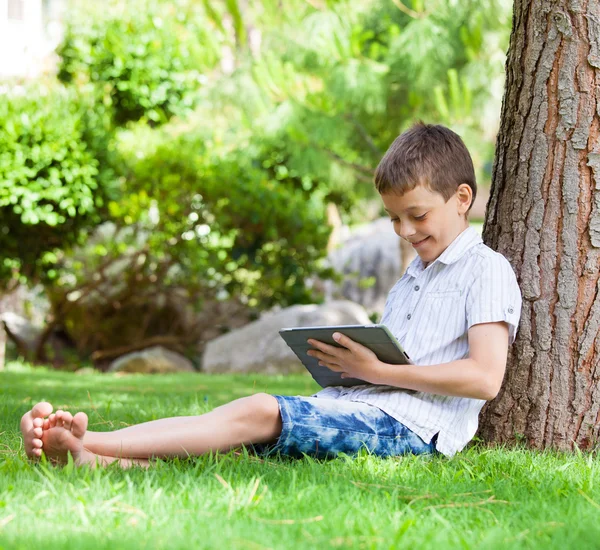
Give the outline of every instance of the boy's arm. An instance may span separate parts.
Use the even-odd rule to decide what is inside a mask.
[[[338,348],[312,340],[308,341],[317,349],[308,353],[320,359],[320,363],[335,371],[343,373],[341,377],[354,377],[375,384],[381,384],[430,393],[490,400],[496,396],[502,383],[506,365],[509,341],[508,325],[504,322],[493,322],[473,325],[468,332],[469,358],[441,364],[424,366],[414,365],[393,365],[380,362],[372,351],[342,334],[335,340],[344,348]]]
[[[458,360],[443,364],[423,366],[413,365],[392,365],[379,362],[378,368],[377,383],[436,394],[466,397],[488,400],[495,398],[499,391],[504,377],[508,350],[508,326],[504,321],[474,325],[468,330],[469,355],[467,359]]]

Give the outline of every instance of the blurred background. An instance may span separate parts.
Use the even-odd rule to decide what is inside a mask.
[[[474,159],[480,189],[470,220],[480,228],[485,211],[504,84],[504,65],[511,27],[511,0],[126,0],[0,0],[0,365],[15,358],[66,370],[123,368],[123,358],[135,356],[128,370],[142,369],[144,351],[157,354],[150,372],[172,368],[218,372],[244,357],[228,356],[231,334],[245,332],[251,346],[263,337],[277,348],[277,326],[378,321],[388,292],[413,257],[400,246],[371,183],[374,169],[393,138],[417,120],[445,124],[463,137]],[[248,370],[286,371],[282,348],[261,364],[267,352],[262,350]]]

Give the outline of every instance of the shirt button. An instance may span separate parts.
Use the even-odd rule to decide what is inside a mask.
[[[414,288],[415,291],[419,291],[420,289],[420,288],[417,284]]]
[[[408,314],[407,316],[407,320],[410,320],[411,318],[411,314]]]
[[[508,311],[511,315],[514,311],[515,310],[511,307],[510,308],[509,306]]]

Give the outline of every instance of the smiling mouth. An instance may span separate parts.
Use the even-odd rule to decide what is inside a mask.
[[[415,242],[411,243],[413,247],[417,247],[424,243],[430,237],[426,237],[426,238],[420,241]]]

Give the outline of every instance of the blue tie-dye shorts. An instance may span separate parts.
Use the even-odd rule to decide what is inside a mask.
[[[278,402],[282,421],[282,433],[275,443],[267,445],[254,445],[255,450],[260,454],[268,456],[278,454],[299,458],[305,454],[320,458],[332,458],[341,453],[352,455],[364,449],[378,456],[386,457],[407,454],[422,454],[435,453],[435,437],[430,443],[426,443],[417,435],[401,423],[377,407],[365,403],[350,401],[311,397],[274,395]]]

